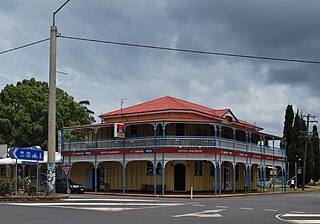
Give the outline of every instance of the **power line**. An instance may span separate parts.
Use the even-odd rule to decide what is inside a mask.
[[[0,55],[3,54],[13,51],[27,47],[34,45],[50,40],[50,38],[45,38],[47,39],[44,39],[34,42],[20,46],[10,49],[3,51],[0,52]]]
[[[101,40],[85,38],[61,35],[57,37],[68,39],[82,41],[93,42],[107,44],[126,46],[133,47],[144,48],[162,50],[173,51],[189,53],[203,54],[210,55],[222,56],[231,57],[246,58],[251,59],[270,60],[275,61],[290,62],[301,63],[316,64],[320,64],[320,61],[308,60],[296,59],[282,58],[272,57],[258,56],[250,55],[236,54],[226,53],[216,52],[204,51],[187,49],[175,48],[157,46],[138,44],[129,43],[112,41],[105,40]]]

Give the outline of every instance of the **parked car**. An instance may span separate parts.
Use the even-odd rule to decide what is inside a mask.
[[[85,187],[83,185],[75,183],[69,179],[68,180],[69,184],[69,188],[68,189],[67,179],[56,179],[56,193],[84,193],[85,189]]]

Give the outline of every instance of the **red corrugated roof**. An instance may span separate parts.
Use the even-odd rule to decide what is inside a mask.
[[[180,110],[184,111],[197,112],[205,114],[212,116],[217,116],[219,117],[227,111],[228,109],[219,110],[215,110],[211,108],[200,105],[179,99],[168,96],[163,97],[143,103],[129,107],[125,108],[122,110],[118,110],[103,114],[98,117],[104,118],[120,116],[133,114],[146,113],[165,111]]]
[[[163,119],[157,119],[147,120],[143,120],[128,122],[121,122],[126,125],[135,124],[147,123],[160,122],[176,122],[195,123],[212,123],[211,121],[207,120],[196,119],[184,118],[167,118]],[[64,127],[66,129],[75,129],[88,128],[92,127],[92,128],[96,127],[111,126],[115,124],[112,122],[109,123],[107,122],[104,123],[97,123],[89,125],[76,126]],[[241,120],[240,119],[238,123],[235,122],[231,123],[235,126],[238,126],[247,128],[251,128],[259,130],[262,130],[262,128],[253,125],[247,122]]]
[[[183,100],[168,96],[160,98],[143,103],[139,104],[119,110],[113,111],[108,113],[102,114],[99,117],[106,119],[111,118],[127,116],[134,115],[149,114],[170,111],[180,111],[201,114],[205,116],[209,116],[211,118],[221,119],[229,110],[232,115],[231,109],[221,109],[217,110],[197,104],[193,103]],[[234,125],[244,126],[261,130],[263,129],[245,121],[235,118],[236,122],[234,122]],[[168,118],[163,120],[169,120]],[[178,119],[172,119],[178,121]],[[136,121],[137,123],[141,121]],[[184,119],[179,120],[181,121]],[[190,120],[191,119],[185,119]]]

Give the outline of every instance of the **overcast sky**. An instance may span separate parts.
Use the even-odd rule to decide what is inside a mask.
[[[202,55],[118,46],[70,40],[58,38],[57,57],[57,71],[68,72],[68,76],[57,73],[57,85],[78,100],[88,100],[92,103],[90,107],[97,115],[121,108],[119,98],[126,97],[125,107],[167,95],[216,109],[229,108],[239,118],[256,124],[264,128],[264,132],[282,136],[285,109],[288,103],[303,112],[314,114],[320,119],[319,87],[320,83],[320,64],[311,64],[280,62]],[[320,61],[320,0],[270,0],[266,1],[248,0],[156,0],[72,0],[56,15],[56,23],[58,30],[62,35],[159,46],[217,52]],[[0,51],[8,49],[49,37],[52,14],[66,0],[2,0],[0,10]],[[0,55],[0,90],[9,84],[33,77],[41,81],[48,81],[49,61],[49,41],[37,45]]]

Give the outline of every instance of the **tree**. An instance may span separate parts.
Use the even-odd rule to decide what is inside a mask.
[[[286,138],[287,145],[288,145],[292,144],[293,140],[293,127],[294,117],[294,113],[292,105],[288,105],[286,109],[285,115],[284,128],[283,133],[283,137]]]
[[[294,118],[295,116],[292,105],[287,105],[287,107],[285,113],[285,119],[284,124],[283,137],[286,138],[287,150],[287,156],[290,166],[290,170],[294,171],[294,161],[293,163],[291,162],[295,160],[296,154],[296,152],[293,139],[293,132]]]
[[[47,150],[48,110],[48,96],[49,90],[47,82],[40,82],[32,78],[29,80],[23,80],[22,82],[18,82],[15,87],[12,83],[8,85],[0,92],[0,139],[1,143],[5,143],[12,147],[26,147],[38,145]],[[86,107],[79,106],[79,103],[75,102],[73,97],[69,95],[61,89],[57,88],[57,130],[58,130],[65,126],[73,126],[87,124],[89,123],[89,114]]]
[[[308,158],[307,167],[306,172],[307,170],[307,176],[306,174],[307,179],[305,180],[309,181],[311,179],[315,180],[313,181],[318,181],[320,177],[320,161],[319,155],[320,157],[319,148],[319,137],[318,130],[316,125],[314,125],[312,129],[312,132],[310,141],[310,145],[308,148]]]

